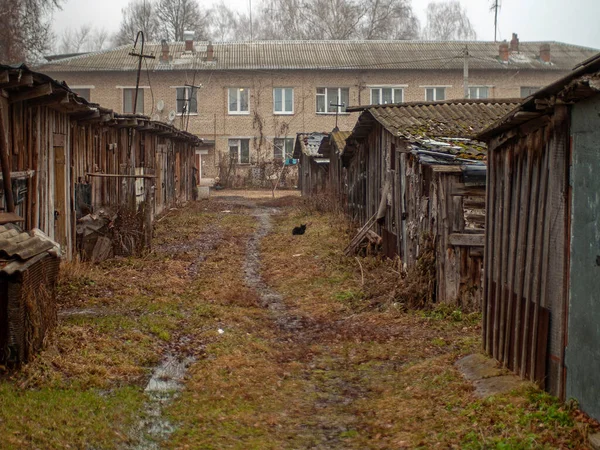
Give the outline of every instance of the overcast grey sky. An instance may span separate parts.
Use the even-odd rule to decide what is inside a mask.
[[[597,24],[600,13],[600,0],[503,0],[499,16],[499,39],[510,40],[512,32],[517,32],[521,41],[558,41],[600,49],[600,28]],[[120,20],[121,8],[127,4],[129,0],[66,0],[63,4],[63,10],[55,13],[54,20],[54,30],[59,36],[65,28],[75,27],[79,24],[86,23],[105,28],[111,33],[117,31]],[[493,15],[489,10],[491,0],[460,0],[461,4],[467,9],[469,17],[475,26],[478,40],[493,40]],[[424,26],[425,10],[429,0],[412,0],[413,8]],[[249,0],[228,0],[227,3],[238,9],[249,9]],[[210,5],[214,0],[202,0],[200,5]]]

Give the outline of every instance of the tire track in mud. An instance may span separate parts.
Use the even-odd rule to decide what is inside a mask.
[[[342,438],[343,433],[353,430],[359,420],[348,408],[354,400],[364,395],[364,390],[356,380],[348,380],[340,377],[330,378],[322,374],[344,367],[347,362],[339,358],[327,359],[315,357],[308,361],[300,357],[305,367],[302,378],[308,381],[307,398],[317,398],[314,402],[308,406],[310,411],[304,424],[294,431],[303,446],[294,448],[329,449],[348,448]],[[268,236],[272,229],[271,217],[276,211],[257,207],[253,213],[259,222],[259,227],[248,240],[244,270],[246,284],[258,293],[261,306],[270,310],[272,318],[279,331],[278,338],[290,351],[291,356],[309,353],[308,348],[313,344],[321,344],[326,351],[328,345],[322,342],[322,338],[329,333],[328,324],[318,323],[309,316],[296,314],[286,304],[282,295],[267,285],[261,276],[261,258],[260,245],[262,240]],[[293,402],[303,399],[289,399]]]

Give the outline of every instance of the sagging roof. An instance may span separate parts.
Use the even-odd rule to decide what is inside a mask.
[[[408,138],[473,138],[484,129],[516,107],[519,103],[519,99],[487,99],[481,100],[459,99],[439,102],[414,102],[389,105],[380,105],[364,107],[352,132],[350,139],[361,139],[368,135],[375,122],[379,123],[394,136],[402,136]]]
[[[552,113],[556,104],[570,104],[600,93],[600,54],[581,63],[572,72],[523,100],[515,109],[478,134],[477,139],[487,141],[496,136],[530,121]]]
[[[198,145],[203,141],[198,137],[192,134],[178,129],[172,125],[165,123],[151,120],[150,117],[138,114],[119,114],[98,104],[89,102],[70,89],[66,83],[58,81],[46,74],[34,71],[24,64],[14,65],[0,65],[0,89],[8,95],[8,99],[11,103],[26,102],[30,105],[45,105],[50,108],[70,115],[71,119],[81,123],[90,122],[100,123],[105,126],[130,127],[163,134],[174,139],[186,140],[194,145]]]
[[[322,141],[329,135],[326,133],[312,132],[314,133],[298,133],[295,143],[293,157],[295,159],[299,159],[302,154],[315,158],[323,158],[324,156],[319,151]]]
[[[370,69],[463,70],[463,52],[466,45],[470,55],[470,70],[526,70],[563,71],[570,70],[577,64],[591,57],[598,50],[557,42],[519,42],[518,51],[511,52],[506,63],[499,58],[499,43],[479,41],[355,41],[266,41],[209,43],[205,41],[194,42],[194,52],[185,52],[185,42],[168,43],[169,60],[161,58],[163,48],[160,43],[149,43],[145,45],[144,53],[153,55],[157,58],[147,60],[149,70],[158,71],[187,70],[277,70],[310,69],[316,70],[359,69]],[[60,59],[54,59],[43,65],[41,69],[48,72],[115,71],[137,71],[138,59],[128,54],[133,50],[130,44],[112,49]],[[540,47],[550,45],[551,62],[544,62],[540,57]]]
[[[329,136],[322,140],[319,150],[319,153],[324,156],[331,158],[333,152],[342,155],[346,144],[346,139],[350,136],[351,132],[347,131],[333,130],[329,135]]]
[[[351,134],[347,139],[347,145],[343,155],[344,164],[347,165],[354,153],[356,147],[354,142],[363,140],[370,134],[377,122],[394,136],[405,138],[412,153],[416,154],[421,162],[429,164],[449,164],[476,163],[485,159],[487,146],[476,140],[475,136],[500,117],[504,116],[518,105],[518,99],[488,99],[482,100],[460,99],[440,102],[418,102],[371,106],[366,108],[359,117]]]
[[[0,225],[0,273],[10,276],[18,272],[23,272],[35,262],[49,255],[58,258],[60,254],[60,248],[58,244],[52,240],[39,229],[35,229],[29,232],[24,232],[14,225],[9,224],[5,225]]]

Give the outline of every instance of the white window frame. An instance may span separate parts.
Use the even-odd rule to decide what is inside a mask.
[[[142,93],[142,99],[143,103],[141,112],[136,112],[137,106],[138,105],[134,105],[133,112],[125,112],[125,106],[124,102],[125,90],[135,90],[136,86],[117,86],[117,88],[121,89],[121,101],[122,109],[124,114],[144,114],[145,108],[145,96],[144,89],[148,88],[150,87],[145,87],[139,86],[138,96],[138,102],[140,98],[139,94]]]
[[[228,87],[227,90],[227,107],[229,115],[250,115],[250,89],[245,87]],[[241,110],[240,92],[247,91],[248,100],[247,102],[248,110]],[[231,105],[230,98],[232,90],[235,90],[236,96],[237,110],[231,110],[230,107]]]
[[[185,95],[185,101],[188,105],[190,104],[189,99],[190,92],[195,92],[196,96],[196,111],[189,113],[190,116],[198,115],[198,88],[194,88],[190,86],[172,86],[175,90],[175,108],[177,115],[181,116],[182,115],[188,115],[187,112],[179,111],[178,108],[178,98],[177,89],[184,89]]]
[[[280,160],[284,161],[289,158],[293,157],[295,139],[291,137],[278,137],[273,139],[273,160]],[[277,157],[275,154],[276,149],[278,148],[277,143],[276,145],[277,140],[283,140],[283,148],[281,149],[282,153],[282,157]],[[289,152],[289,157],[286,154],[286,147],[285,149],[286,142],[291,143],[291,152]]]
[[[382,89],[391,89],[393,98],[392,104],[404,102],[404,91],[407,85],[377,85],[375,86],[369,86],[370,98],[370,104],[372,105],[376,104],[373,99],[373,90],[379,90],[379,95],[382,99]],[[400,90],[402,93],[402,98],[399,102],[395,97],[395,90]],[[380,102],[379,104],[385,104]]]
[[[338,103],[340,101],[341,97],[342,90],[348,90],[348,102],[349,104],[350,98],[350,87],[330,87],[320,86],[316,88],[315,107],[316,114],[323,115],[336,114],[336,111],[329,111],[329,104],[327,100],[329,90],[337,90]],[[320,96],[324,97],[326,111],[318,111],[318,100]],[[342,107],[337,107],[337,114],[349,114],[346,110],[342,110]],[[319,93],[318,90],[323,89],[326,91],[323,93]],[[346,108],[350,105],[346,104],[344,108]]]
[[[294,95],[294,88],[290,87],[277,87],[273,89],[273,113],[276,115],[293,115],[295,110]],[[282,95],[282,110],[277,112],[276,107],[275,96],[277,90],[280,90]],[[287,99],[286,94],[286,90],[291,90],[291,95],[292,107],[291,111],[285,111],[286,100]]]
[[[443,101],[448,99],[447,92],[447,88],[449,88],[453,86],[445,85],[433,85],[431,86],[419,86],[423,88],[424,88],[424,100],[427,101]],[[437,97],[436,92],[437,94],[437,89],[444,89],[444,99],[438,100]],[[427,90],[429,89],[433,89],[434,95],[434,99],[432,100],[428,100],[427,97]]]
[[[238,150],[236,164],[243,165],[247,165],[251,163],[251,152],[250,148],[251,138],[247,137],[236,137],[228,139],[228,154],[231,161],[231,148],[233,143],[233,145],[237,144]],[[248,141],[248,162],[242,162],[242,141]]]
[[[469,91],[469,98],[472,99],[487,99],[491,98],[491,92],[492,86],[478,85],[477,86],[473,85],[468,85]],[[487,89],[487,97],[481,97],[479,94],[480,89]],[[477,89],[477,96],[475,97],[471,96],[471,89]]]

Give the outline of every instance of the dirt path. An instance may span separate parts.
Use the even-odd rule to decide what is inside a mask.
[[[453,366],[458,359],[480,349],[480,317],[442,306],[428,311],[407,311],[395,288],[398,284],[397,265],[377,258],[363,258],[364,281],[355,259],[343,257],[347,226],[340,216],[322,213],[299,198],[232,191],[174,210],[157,223],[153,252],[140,258],[120,258],[96,266],[74,265],[65,267],[59,291],[59,325],[46,352],[18,373],[0,379],[0,425],[4,438],[1,448],[117,448],[262,449],[539,448],[585,448],[584,428],[574,412],[533,388],[482,401],[473,394],[473,387]],[[291,236],[292,227],[310,222],[305,235]]]
[[[337,366],[343,366],[348,362],[337,358],[320,359],[316,358],[303,363],[302,374],[306,381],[306,396],[317,399],[310,407],[310,415],[303,418],[308,420],[297,432],[298,440],[307,442],[308,447],[318,449],[329,449],[346,448],[346,444],[339,438],[346,432],[353,430],[358,418],[344,408],[361,394],[361,387],[351,380],[339,378],[333,379],[322,377],[320,373],[331,371]],[[286,305],[281,294],[266,285],[260,274],[261,270],[261,257],[260,246],[261,240],[268,236],[272,228],[272,210],[257,207],[253,213],[259,219],[259,227],[248,241],[245,265],[245,279],[247,284],[259,294],[261,306],[269,309],[273,323],[277,330],[276,340],[284,342],[288,350],[300,354],[307,354],[309,345],[322,341],[319,337],[320,328],[311,316],[294,314]]]

